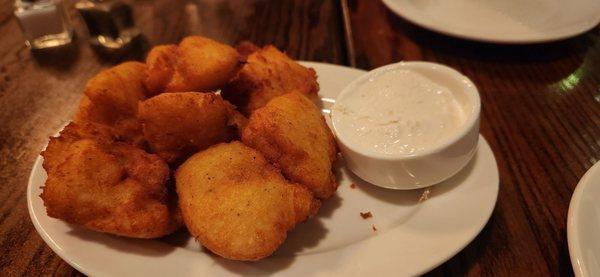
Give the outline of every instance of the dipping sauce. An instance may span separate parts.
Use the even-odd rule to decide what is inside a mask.
[[[347,94],[332,107],[332,119],[335,125],[339,136],[343,136],[347,142],[362,148],[370,152],[387,155],[409,155],[438,146],[458,132],[466,120],[465,112],[451,91],[423,75],[413,70],[400,68],[383,72],[358,85],[355,89]]]

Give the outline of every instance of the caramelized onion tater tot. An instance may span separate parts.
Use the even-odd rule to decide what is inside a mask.
[[[143,81],[146,75],[146,66],[138,62],[126,62],[109,69],[102,71],[88,81],[84,91],[85,95],[81,102],[78,110],[73,121],[80,122],[84,122],[88,121],[109,126],[113,128],[122,140],[138,145],[143,145],[143,139],[140,125],[137,121],[137,109],[139,101],[146,99],[146,91],[143,85]]]
[[[212,93],[184,92],[180,93],[166,93],[158,95],[140,103],[139,108],[139,119],[142,124],[144,134],[154,152],[170,164],[177,164],[193,154],[214,144],[231,140],[234,136],[234,128],[229,126],[232,107],[219,96]]]
[[[179,45],[164,45],[153,48],[148,55],[146,61],[149,69],[147,78],[145,84],[148,90],[154,95],[164,92],[199,91],[210,91],[220,88],[234,76],[242,65],[241,57],[234,48],[207,38],[196,36],[190,36],[183,39]]]
[[[266,161],[260,153],[236,141],[213,146],[190,157],[176,172],[176,186],[184,221],[190,232],[201,244],[213,252],[228,259],[250,261],[259,260],[272,254],[284,241],[288,232],[297,223],[316,213],[320,204],[305,187],[287,182],[276,169]]]
[[[175,200],[176,195],[172,188],[168,188],[169,168],[158,156],[149,154],[128,144],[114,141],[114,137],[109,128],[91,123],[70,123],[61,133],[59,137],[51,138],[48,148],[41,154],[45,157],[43,165],[48,175],[41,197],[49,216],[67,221],[97,231],[135,238],[154,238],[164,236],[178,229],[182,224],[181,215]]]
[[[311,189],[318,198],[323,199],[329,198],[335,191],[337,187],[332,170],[332,164],[336,156],[336,145],[332,134],[318,108],[306,97],[299,93],[289,93],[272,99],[266,106],[256,110],[249,119],[246,127],[242,133],[242,141],[247,145],[261,152],[271,162],[281,169],[284,175],[290,180],[304,185]]]
[[[271,99],[291,91],[296,91],[311,97],[316,96],[319,89],[316,73],[313,69],[302,66],[293,60],[273,46],[269,45],[261,49],[257,50],[247,43],[242,43],[238,47],[243,55],[248,55],[247,62],[242,68],[234,79],[222,89],[223,97],[238,107],[243,114],[249,115],[255,110],[263,106]]]

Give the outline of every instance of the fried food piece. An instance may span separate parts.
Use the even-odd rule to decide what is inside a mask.
[[[259,51],[261,47],[256,46],[256,45],[249,41],[241,41],[236,47],[237,52],[242,56],[244,60],[247,60],[248,56],[255,52]]]
[[[247,62],[242,68],[234,79],[222,89],[223,97],[239,108],[243,114],[249,115],[255,110],[263,106],[271,99],[291,91],[297,91],[308,96],[316,96],[319,89],[316,73],[312,68],[303,67],[273,46],[269,45],[259,50],[255,50],[251,45],[245,43],[238,46],[243,55],[248,55]]]
[[[246,127],[241,134],[243,143],[259,151],[271,162],[281,169],[284,175],[290,180],[307,186],[318,198],[323,199],[329,198],[335,191],[337,187],[332,170],[332,165],[336,155],[336,145],[332,134],[318,108],[304,95],[297,93],[289,93],[272,99],[266,106],[255,111],[249,119]]]
[[[176,195],[172,188],[168,188],[169,168],[158,156],[149,154],[128,144],[114,141],[114,137],[109,128],[91,123],[70,123],[61,133],[59,137],[52,138],[47,148],[42,154],[44,158],[43,165],[48,175],[41,197],[49,216],[67,221],[97,231],[135,238],[154,238],[164,236],[178,229],[182,224],[181,214],[176,204]]]
[[[228,110],[228,114],[229,118],[228,125],[235,129],[235,134],[236,134],[235,138],[237,139],[241,138],[241,133],[247,124],[248,120],[248,118],[246,117],[237,110],[236,110],[234,106],[229,103],[229,102],[224,100],[224,102],[228,105],[229,109]]]
[[[170,44],[168,45],[158,45],[151,49],[147,56],[146,61],[149,70],[146,78],[144,81],[144,85],[152,96],[164,92],[174,73],[174,69],[177,58],[177,45]]]
[[[145,82],[147,89],[154,95],[164,92],[199,91],[211,91],[219,88],[231,79],[235,75],[242,65],[241,58],[235,49],[229,46],[201,36],[188,36],[182,40],[179,45],[164,45],[153,48],[148,55],[146,61],[149,68],[148,72],[148,76]]]
[[[232,107],[223,101],[221,97],[212,93],[181,92],[183,93],[167,93],[158,95],[140,103],[139,108],[139,119],[143,127],[143,132],[153,151],[170,164],[176,164],[183,161],[189,156],[214,144],[231,140],[234,136],[234,130],[229,125],[229,116],[232,112]]]
[[[316,213],[320,204],[305,187],[287,182],[276,169],[268,163],[260,153],[236,141],[216,145],[191,157],[176,171],[176,186],[184,221],[192,235],[205,247],[225,258],[236,260],[252,261],[264,258],[272,254],[284,241],[288,232],[297,223]]]
[[[84,91],[85,95],[81,102],[75,117],[74,121],[79,122],[83,122],[87,121],[102,124],[112,127],[123,140],[138,145],[144,144],[140,125],[137,121],[137,110],[139,101],[146,99],[146,91],[143,85],[143,81],[146,75],[146,66],[138,62],[126,62],[109,69],[102,71],[87,82],[86,86]]]

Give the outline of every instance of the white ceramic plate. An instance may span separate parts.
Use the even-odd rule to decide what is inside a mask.
[[[579,182],[574,192],[569,206],[567,228],[568,243],[571,260],[575,275],[580,277],[595,276],[600,276],[600,237],[597,235],[600,234],[600,202],[597,200],[600,199],[600,161],[588,170]]]
[[[545,42],[563,39],[575,36],[591,29],[600,22],[600,0],[571,0],[567,1],[553,0],[410,0],[382,0],[395,13],[413,23],[428,29],[452,36],[480,41],[500,43],[534,43]]]
[[[79,271],[93,276],[212,276],[280,274],[295,276],[360,276],[381,274],[390,275],[416,275],[430,270],[452,257],[474,239],[487,222],[494,208],[498,192],[499,180],[496,161],[487,143],[481,136],[477,153],[465,169],[449,180],[434,187],[430,190],[400,191],[388,190],[364,183],[343,167],[343,161],[336,165],[336,171],[340,185],[336,195],[324,203],[317,216],[298,226],[288,235],[288,239],[274,255],[256,263],[229,261],[205,252],[184,230],[160,240],[146,240],[123,238],[86,230],[46,216],[43,204],[39,196],[46,177],[41,157],[36,161],[30,177],[28,189],[28,205],[31,218],[39,234],[56,253]],[[365,71],[332,65],[306,62],[305,65],[315,68],[319,76],[324,112],[341,89]],[[374,216],[365,220],[359,214],[369,210]]]

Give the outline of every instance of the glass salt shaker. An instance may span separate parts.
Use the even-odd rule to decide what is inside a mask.
[[[140,35],[139,29],[135,26],[130,6],[118,0],[83,0],[76,3],[75,7],[79,12],[83,18],[87,26],[92,44],[98,46],[111,50],[118,50],[127,47],[134,39]]]
[[[21,29],[26,40],[26,44],[32,49],[43,49],[57,47],[69,44],[73,38],[73,30],[62,0],[17,0],[15,3],[15,9],[14,13],[18,20]]]

